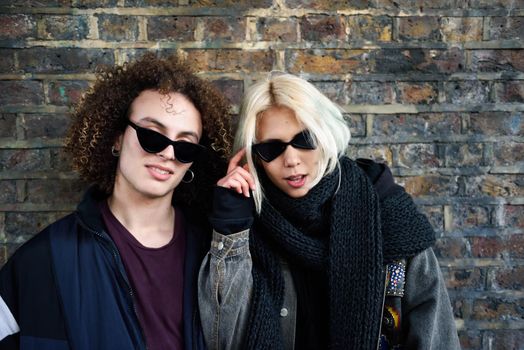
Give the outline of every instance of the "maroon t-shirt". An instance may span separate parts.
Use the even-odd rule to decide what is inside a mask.
[[[169,243],[159,248],[148,248],[139,243],[132,235],[116,218],[111,212],[106,201],[102,201],[100,205],[102,215],[110,236],[114,241],[121,256],[129,279],[134,292],[134,298],[140,323],[146,339],[146,343],[149,350],[184,349],[183,328],[183,282],[185,254],[185,243],[186,239],[181,211],[175,208],[175,227],[173,237]]]

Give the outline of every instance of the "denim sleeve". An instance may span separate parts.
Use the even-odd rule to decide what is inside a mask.
[[[405,295],[402,299],[402,304],[404,323],[406,334],[405,344],[407,349],[455,350],[460,349],[460,345],[450,302],[444,281],[436,258],[432,249],[428,248],[409,261],[407,265]]]
[[[252,293],[253,282],[251,273],[252,263],[249,247],[249,229],[240,232],[227,235],[223,235],[214,230],[210,251],[206,256],[201,266],[198,279],[198,299],[204,336],[207,346],[210,350],[241,349],[247,324],[248,315]]]

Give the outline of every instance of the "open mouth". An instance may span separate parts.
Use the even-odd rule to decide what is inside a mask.
[[[287,177],[285,179],[289,185],[295,188],[297,188],[301,187],[305,184],[306,180],[306,175],[295,175]]]

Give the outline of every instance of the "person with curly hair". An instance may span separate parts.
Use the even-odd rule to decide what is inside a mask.
[[[203,218],[209,205],[213,186],[225,169],[225,156],[229,154],[231,142],[229,103],[211,84],[199,78],[183,63],[174,56],[162,59],[151,53],[132,63],[100,70],[94,85],[84,96],[75,109],[65,147],[82,179],[92,183],[75,212],[50,225],[16,251],[0,272],[0,349],[73,349],[77,350],[130,349],[205,349],[197,304],[197,277],[200,264],[209,247],[209,228]]]

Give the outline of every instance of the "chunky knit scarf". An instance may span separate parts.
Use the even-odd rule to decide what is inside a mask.
[[[328,290],[329,300],[323,301],[329,309],[329,343],[325,346],[331,349],[376,349],[378,339],[385,277],[383,268],[385,263],[401,258],[410,258],[434,243],[434,233],[426,218],[418,212],[410,196],[402,190],[398,191],[379,202],[376,191],[366,174],[352,161],[347,158],[341,158],[340,163],[341,180],[339,189],[339,172],[335,171],[324,178],[302,198],[292,199],[271,185],[268,179],[262,178],[267,199],[263,205],[261,214],[256,220],[250,239],[250,247],[253,258],[253,296],[246,338],[246,349],[283,349],[283,336],[281,332],[279,312],[282,306],[285,286],[279,261],[279,255],[305,269],[327,272]]]

